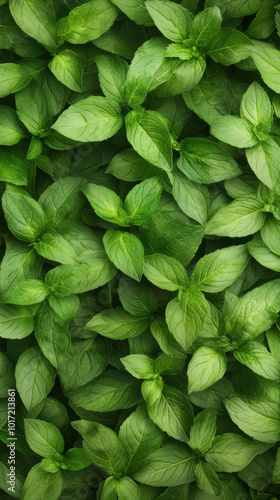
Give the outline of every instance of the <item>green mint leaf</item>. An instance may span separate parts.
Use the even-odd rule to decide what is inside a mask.
[[[0,94],[0,98],[6,97],[9,94],[17,92],[25,87],[30,81],[32,77],[32,72],[31,68],[27,67],[23,64],[22,65],[14,63],[1,63],[0,68],[0,88],[1,86]]]
[[[262,443],[249,441],[249,440],[240,435],[232,433],[226,433],[222,435],[215,437],[211,449],[206,453],[205,458],[210,465],[218,472],[237,472],[247,466],[253,459],[257,455],[265,451],[265,447]]]
[[[114,22],[118,14],[118,9],[108,0],[102,0],[97,3],[94,0],[82,5],[79,5],[71,10],[67,17],[60,19],[59,20],[57,25],[58,35],[62,40],[74,44],[83,44],[98,38],[110,28]]]
[[[249,252],[256,261],[263,266],[278,272],[280,271],[280,256],[276,254],[267,247],[259,233],[258,235],[257,233],[251,241],[247,244]]]
[[[259,375],[265,378],[272,380],[279,380],[280,376],[280,370],[278,362],[274,358],[272,354],[266,349],[266,347],[259,343],[254,341],[250,341],[237,348],[234,352],[234,356],[238,361],[246,366]]]
[[[30,160],[37,159],[42,153],[43,146],[41,140],[36,137],[37,136],[32,136],[27,153],[26,158],[28,160]]]
[[[231,419],[244,433],[257,440],[266,443],[274,443],[279,440],[280,430],[280,421],[278,407],[279,405],[273,402],[250,400],[245,397],[240,397],[236,395],[225,398],[224,403]]]
[[[249,164],[251,168],[258,178],[268,187],[272,189],[279,181],[279,173],[278,162],[280,151],[280,146],[271,138],[262,141],[258,144],[249,149],[246,150],[246,156]]]
[[[101,337],[96,339],[86,339],[81,342],[78,340],[72,341],[72,344],[69,350],[60,362],[58,366],[58,373],[62,383],[66,391],[71,390],[75,390],[91,381],[103,373],[107,366],[110,352],[108,344]]]
[[[266,216],[263,210],[264,205],[255,198],[252,197],[236,199],[228,205],[220,209],[206,224],[206,234],[214,234],[220,236],[241,237],[253,234],[259,230],[264,224]]]
[[[85,195],[98,216],[108,221],[125,227],[129,225],[129,220],[122,201],[116,193],[106,187],[90,183],[83,187],[82,191]]]
[[[56,18],[54,6],[52,0],[48,0],[42,4],[39,0],[12,0],[9,5],[11,13],[18,26],[20,27],[22,31],[36,40],[52,52],[56,50],[58,44],[57,41]]]
[[[226,66],[238,63],[242,60],[247,58],[251,54],[250,49],[253,45],[250,39],[245,35],[241,32],[230,28],[222,28],[211,40],[211,41],[207,47],[207,54],[216,62],[222,64]]]
[[[28,179],[29,170],[29,166],[28,162],[24,160],[21,156],[20,152],[13,148],[15,152],[8,151],[0,148],[0,180],[5,182],[9,182],[15,185],[23,186],[27,185]]]
[[[82,92],[83,61],[78,53],[74,51],[69,49],[64,50],[59,52],[51,61],[48,66],[56,78],[63,84],[70,89],[76,92]]]
[[[183,7],[168,0],[147,0],[145,4],[148,11],[155,24],[165,37],[174,42],[180,42],[185,40],[188,38],[193,17],[188,10]]]
[[[76,177],[65,177],[58,180],[49,186],[42,194],[39,199],[39,203],[43,209],[48,220],[48,226],[55,228],[60,234],[71,228],[80,214],[85,199],[80,191],[81,186],[86,183],[83,179]]]
[[[46,96],[41,86],[37,82],[33,80],[23,89],[16,93],[15,97],[17,112],[20,119],[24,124],[30,133],[36,136],[43,137],[49,133],[50,121],[51,117],[49,111]]]
[[[29,418],[24,420],[25,432],[26,438],[29,445],[32,450],[39,455],[43,457],[52,457],[63,452],[64,448],[64,440],[60,432],[56,427],[51,424],[38,419],[33,419]]]
[[[188,393],[201,391],[209,387],[222,378],[226,371],[226,359],[225,354],[209,347],[205,346],[197,349],[189,363],[187,373],[189,382],[188,385]]]
[[[92,464],[92,459],[90,454],[86,449],[82,448],[78,448],[74,447],[76,448],[71,448],[64,454],[63,458],[63,462],[64,464],[67,468],[67,470],[76,471],[82,470]]]
[[[1,304],[0,309],[0,317],[1,337],[8,339],[19,339],[24,338],[32,333],[34,329],[35,320],[31,309],[19,305]]]
[[[251,291],[247,293],[240,299],[234,296],[235,299],[232,304],[229,302],[225,304],[226,323],[228,331],[235,337],[245,340],[251,340],[270,328],[277,318],[277,313],[280,309],[279,280],[276,279],[255,288]]]
[[[62,236],[54,229],[50,229],[40,237],[38,242],[33,245],[37,253],[46,259],[58,262],[62,264],[74,264],[78,262],[78,258],[71,244]]]
[[[242,273],[246,267],[250,259],[247,249],[245,245],[239,245],[221,249],[204,256],[195,266],[190,279],[190,285],[195,285],[205,292],[217,293],[223,290],[232,284]]]
[[[51,307],[63,323],[67,323],[74,319],[78,312],[80,301],[79,303],[79,299],[76,295],[72,295],[65,297],[57,297],[54,295],[50,295],[48,299]]]
[[[263,47],[251,45],[248,48],[249,53],[261,75],[262,78],[266,85],[277,93],[280,91],[280,86],[278,76],[280,65],[280,59],[279,52],[273,46],[269,47]]]
[[[39,235],[43,232],[47,224],[47,219],[40,205],[23,190],[18,192],[14,189],[7,187],[2,199],[2,204],[6,220],[7,220],[8,226],[14,236],[22,240],[31,242],[37,239]]]
[[[190,430],[190,436],[189,445],[193,450],[197,450],[204,455],[211,447],[215,437],[217,426],[216,427],[217,412],[213,408],[209,408],[202,411],[194,418],[194,422]]]
[[[147,162],[132,149],[126,149],[121,152],[117,154],[111,161],[106,169],[106,173],[108,173],[119,179],[132,182],[144,180],[148,178],[152,177],[158,174],[158,169],[151,164]]]
[[[163,170],[169,173],[172,169],[172,139],[168,129],[160,114],[154,111],[145,111],[143,108],[138,111],[130,111],[125,120],[126,126],[127,138],[139,155],[149,162]]]
[[[124,273],[137,281],[140,281],[143,273],[144,259],[144,249],[139,239],[134,235],[130,233],[121,231],[114,229],[110,229],[104,234],[103,241],[106,253],[115,266]]]
[[[218,496],[221,492],[222,486],[218,476],[210,465],[206,463],[201,461],[195,466],[194,473],[196,482],[199,488],[208,494],[212,496]]]
[[[279,256],[280,256],[280,250],[278,244],[279,239],[280,235],[280,222],[270,215],[266,220],[264,225],[261,229],[260,234],[262,239],[264,243],[271,251],[272,252]]]
[[[105,472],[109,474],[124,472],[127,461],[127,456],[125,448],[115,432],[101,424],[84,420],[80,420],[71,423],[74,429],[80,433],[84,439],[83,443],[85,448],[89,453],[93,462]]]
[[[16,386],[22,401],[28,411],[33,410],[49,393],[54,385],[55,377],[55,369],[43,355],[39,349],[35,347],[31,347],[23,352],[20,356],[16,365],[15,372],[16,382]]]
[[[190,37],[196,47],[200,47],[207,50],[212,39],[220,30],[221,26],[222,20],[220,9],[216,6],[204,10],[197,15],[194,20],[191,27],[190,33]]]
[[[126,77],[129,67],[127,62],[123,59],[119,57],[112,54],[99,54],[95,57],[95,61],[98,69],[98,76],[101,88],[105,96],[110,99],[118,103],[123,104],[124,100],[122,91],[120,90],[125,81]]]
[[[176,359],[185,359],[186,354],[180,345],[175,339],[169,330],[164,319],[165,318],[160,317],[153,321],[150,326],[151,332],[154,338],[155,338],[163,352],[167,354],[168,356],[172,356]]]
[[[159,202],[162,189],[161,184],[157,177],[153,177],[153,178],[145,180],[135,186],[128,194],[125,199],[124,205],[127,213],[130,219],[130,224],[135,225],[140,225],[144,223],[150,217],[157,207]]]
[[[144,332],[148,327],[150,322],[150,318],[146,316],[141,317],[133,316],[120,307],[116,307],[118,308],[105,310],[97,314],[87,323],[86,328],[94,331],[106,337],[121,340],[137,336]]]
[[[119,282],[118,291],[119,298],[124,308],[130,315],[142,317],[153,313],[157,311],[158,305],[157,299],[152,289],[143,283],[137,283],[133,280],[125,278],[121,278]]]
[[[241,101],[240,112],[241,117],[246,119],[254,126],[261,125],[261,128],[267,127],[269,132],[272,122],[272,118],[273,112],[271,104],[269,98],[267,94],[261,86],[257,82],[253,82],[243,96]]]
[[[181,444],[173,443],[166,444],[159,449],[151,453],[146,460],[143,466],[133,473],[133,478],[142,483],[154,486],[177,486],[192,482],[194,479],[194,467],[197,461],[196,457],[192,453],[189,448]]]
[[[127,356],[120,359],[126,370],[136,378],[139,379],[153,379],[157,374],[155,370],[155,363],[154,359],[153,359],[148,356],[140,354],[132,354]]]
[[[173,356],[162,353],[155,359],[155,365],[156,373],[158,373],[162,375],[179,375],[182,371],[185,365],[185,358],[180,357],[174,358]]]
[[[101,141],[107,139],[116,133],[121,127],[123,122],[119,105],[113,101],[101,96],[91,96],[74,104],[62,113],[52,127],[56,131],[68,138],[84,142]]]
[[[0,146],[11,146],[16,144],[22,140],[26,135],[25,129],[20,122],[16,113],[13,109],[8,106],[0,106],[0,115],[1,119],[0,130]]]
[[[175,298],[168,303],[166,309],[166,321],[169,329],[175,339],[185,351],[189,348],[199,335],[203,334],[210,337],[216,335],[217,327],[213,322],[210,304],[205,298],[202,292],[198,289],[194,287],[189,289],[181,295],[181,298]]]
[[[153,21],[150,16],[145,6],[145,0],[113,0],[112,3],[116,5],[121,11],[125,13],[127,17],[136,23],[141,25],[143,24],[146,26],[153,26]]]
[[[149,416],[156,425],[170,436],[180,441],[187,442],[189,441],[188,435],[193,419],[193,411],[190,403],[186,396],[178,390],[163,384],[160,380],[156,379],[154,380],[148,380],[143,382],[141,388],[143,397],[146,402],[146,405]]]
[[[4,303],[19,305],[28,305],[37,304],[45,300],[45,298],[49,295],[50,291],[43,281],[34,279],[27,279],[15,283],[2,295],[1,300]]]
[[[150,255],[146,255],[144,259],[144,274],[146,278],[150,281],[156,286],[163,289],[171,291],[175,291],[186,287],[188,282],[188,277],[186,272],[184,268],[180,262],[173,258],[163,254],[157,253]]]
[[[63,478],[60,471],[50,473],[44,470],[44,465],[40,462],[31,468],[25,480],[22,495],[22,500],[36,500],[38,497],[38,492],[40,489],[40,495],[42,500],[48,500],[50,497],[54,500],[58,500],[62,492],[63,486]]]
[[[215,119],[212,123],[211,126],[211,134],[215,137],[224,142],[237,147],[242,148],[246,148],[254,146],[258,143],[258,139],[254,133],[252,125],[248,121],[243,118],[240,118],[236,116],[226,116]]]
[[[73,294],[83,293],[97,288],[104,285],[112,279],[116,273],[116,269],[114,267],[106,257],[105,254],[98,256],[94,256],[93,264],[67,264],[58,266],[48,271],[45,277],[45,282],[50,291],[54,292],[59,297],[66,297]]]
[[[141,466],[145,460],[147,455],[147,447],[150,452],[154,451],[160,448],[163,438],[163,432],[152,422],[143,406],[141,404],[134,413],[132,413],[122,424],[119,431],[119,437],[126,449],[129,459],[127,470],[130,472],[136,471]]]
[[[186,138],[180,144],[180,158],[178,162],[178,168],[191,180],[199,183],[208,184],[235,177],[240,174],[240,171],[237,164],[227,151],[221,145],[205,139],[195,138]]]
[[[208,210],[210,203],[209,193],[206,186],[203,186],[188,179],[185,175],[180,172],[175,172],[173,178],[173,185],[172,192],[175,200],[184,213],[201,224],[204,224],[207,220]]]

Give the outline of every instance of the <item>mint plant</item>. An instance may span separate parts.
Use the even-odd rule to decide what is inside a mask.
[[[278,500],[280,493],[280,320],[280,121],[280,12],[276,0],[67,0],[0,0],[0,185],[1,207],[0,326],[0,499],[43,500],[209,500]]]

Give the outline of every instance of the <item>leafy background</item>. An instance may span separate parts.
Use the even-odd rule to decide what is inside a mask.
[[[280,309],[280,76],[279,7],[275,0],[184,0],[178,3],[167,0],[0,0],[0,143],[1,237],[0,305],[1,350],[0,362],[0,478],[1,498],[39,499],[204,500],[215,497],[222,500],[263,500],[280,498],[280,363],[280,341],[277,317]],[[7,388],[16,387],[16,493],[7,490]]]

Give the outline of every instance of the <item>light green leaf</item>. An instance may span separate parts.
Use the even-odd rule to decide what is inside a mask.
[[[118,14],[118,9],[108,0],[100,0],[97,2],[93,0],[78,6],[71,10],[68,16],[63,18],[58,21],[58,33],[59,37],[68,42],[74,44],[83,44],[98,38],[112,26]]]
[[[18,118],[16,113],[13,109],[8,106],[0,106],[0,145],[11,146],[16,144],[22,140],[26,135],[24,128]]]
[[[54,229],[50,229],[40,237],[38,242],[33,245],[37,253],[46,259],[58,262],[62,264],[74,264],[79,262],[78,258],[71,244],[62,236]]]
[[[275,359],[271,353],[267,350],[265,346],[257,342],[249,341],[237,348],[234,352],[234,356],[238,361],[246,366],[259,375],[265,378],[272,380],[280,380],[280,368],[279,364]]]
[[[51,457],[57,454],[61,454],[64,449],[64,440],[59,430],[53,425],[49,423],[42,420],[36,419],[26,418],[24,422],[25,433],[26,439],[30,447],[34,452],[43,457]]]
[[[92,260],[93,264],[63,264],[52,269],[45,275],[45,282],[49,289],[59,296],[68,296],[74,294],[84,293],[102,286],[111,280],[116,273],[116,269],[114,267],[106,257],[104,251],[103,254],[97,256],[93,254]]]
[[[133,316],[121,308],[117,307],[118,308],[104,310],[97,314],[87,323],[86,328],[94,331],[106,337],[118,340],[123,340],[127,338],[131,338],[139,335],[145,331],[148,327],[150,322],[150,318],[146,316],[141,317]]]
[[[84,439],[83,443],[86,450],[90,453],[93,462],[105,472],[108,474],[122,473],[125,469],[126,464],[128,459],[125,448],[115,432],[101,424],[84,420],[72,422],[74,429],[80,433]]]
[[[104,234],[103,241],[106,253],[115,266],[124,273],[137,281],[140,281],[143,274],[144,260],[144,249],[141,242],[136,236],[130,233],[121,231],[114,229],[110,229]]]
[[[110,352],[108,344],[101,337],[96,339],[86,339],[81,342],[80,340],[72,341],[72,344],[67,355],[64,356],[58,366],[58,373],[65,390],[75,390],[89,382],[100,375],[107,367]]]
[[[86,410],[97,412],[104,412],[117,410],[121,410],[132,407],[141,401],[140,383],[128,374],[114,369],[108,369],[97,378],[83,386],[69,392],[69,399],[77,406],[83,408]]]
[[[31,347],[23,352],[20,356],[16,365],[15,372],[16,382],[16,386],[22,401],[28,411],[33,410],[49,393],[54,385],[55,377],[55,370],[53,367],[43,355],[39,349],[35,347]]]
[[[32,333],[35,324],[33,315],[31,310],[25,307],[7,304],[0,304],[0,319],[1,337],[8,339],[20,339],[25,337]]]
[[[84,142],[102,141],[114,135],[121,127],[123,122],[119,105],[113,101],[101,96],[92,96],[81,100],[71,106],[61,114],[52,127],[56,131],[68,138]]]
[[[172,139],[167,126],[160,114],[154,111],[147,111],[143,109],[132,111],[125,118],[127,137],[128,140],[139,155],[143,157],[147,161],[167,172],[172,171]]]
[[[148,484],[154,487],[159,486],[177,486],[192,482],[194,479],[194,467],[197,462],[197,458],[192,453],[189,448],[181,444],[173,443],[166,444],[159,449],[151,453],[146,460],[143,466],[133,473],[133,478],[141,483]]]
[[[272,122],[273,109],[268,96],[264,89],[256,82],[253,82],[243,96],[241,101],[240,112],[241,117],[249,121],[252,125],[256,127],[259,125],[261,126],[261,130],[265,129],[269,132]]]
[[[54,56],[48,66],[54,75],[57,79],[59,81],[67,87],[76,92],[82,92],[83,62],[80,55],[74,51],[69,49],[65,49]]]
[[[216,6],[208,8],[197,14],[192,24],[190,33],[190,37],[196,47],[200,47],[205,50],[207,50],[212,39],[220,30],[222,19],[220,9]]]
[[[135,225],[141,225],[149,219],[152,214],[155,210],[159,202],[162,189],[161,184],[157,177],[152,177],[136,185],[127,195],[125,199],[124,205],[128,215],[130,219],[130,224]]]
[[[247,199],[243,198],[237,199],[221,209],[210,219],[206,225],[206,234],[214,234],[218,236],[241,237],[253,234],[259,230],[264,224],[266,215],[263,211],[264,204],[258,201],[256,198],[248,197]]]
[[[258,234],[247,244],[249,252],[256,261],[263,266],[273,270],[280,273],[280,256],[271,251],[266,245],[261,238],[260,234]]]
[[[111,161],[106,169],[106,173],[110,173],[115,177],[122,180],[129,181],[140,181],[154,176],[159,173],[158,169],[154,166],[147,162],[140,156],[132,149],[126,149],[117,154]]]
[[[52,497],[52,500],[58,500],[62,492],[63,486],[63,478],[60,471],[52,473],[45,471],[43,464],[39,462],[31,468],[25,480],[21,500],[38,500],[38,491],[40,491],[40,500],[48,500]]]
[[[122,91],[120,90],[125,81],[127,72],[129,67],[127,62],[122,58],[112,54],[99,54],[95,57],[95,61],[98,69],[98,76],[101,88],[105,96],[114,101],[122,104],[124,100]]]
[[[256,145],[251,148],[246,150],[246,157],[251,168],[257,177],[267,186],[272,189],[278,183],[280,178],[279,168],[280,150],[280,146],[271,138],[266,139],[268,140],[263,140]]]
[[[279,51],[272,46],[268,47],[250,45],[248,48],[249,53],[252,58],[256,66],[260,73],[263,80],[266,84],[269,87],[277,93],[280,93],[280,83],[279,79],[280,61],[280,56]]]
[[[45,300],[45,298],[49,295],[50,291],[43,281],[34,279],[27,279],[13,283],[6,292],[2,294],[1,301],[4,303],[19,305],[28,305],[37,304]]]
[[[243,118],[240,118],[236,116],[226,116],[215,119],[211,124],[211,128],[210,130],[212,135],[222,141],[236,147],[241,148],[246,148],[254,146],[258,143],[258,138],[254,133],[252,125],[248,121]]]
[[[57,41],[56,18],[54,6],[52,0],[47,0],[42,3],[38,0],[10,0],[9,7],[12,15],[19,27],[28,35],[34,38],[52,52],[56,50],[58,44]]]
[[[178,168],[190,179],[195,182],[206,184],[208,184],[235,177],[240,174],[240,171],[237,164],[223,146],[207,139],[195,138],[186,138],[180,144],[180,157],[178,161]]]
[[[6,190],[2,197],[2,204],[6,220],[9,228],[13,235],[22,240],[30,242],[36,240],[46,227],[47,221],[46,217],[41,207],[33,198],[23,191],[16,192],[15,189],[6,188]]]
[[[245,397],[240,397],[236,395],[224,399],[224,403],[231,419],[242,431],[253,438],[265,443],[274,443],[279,441],[280,433],[280,427],[279,404],[273,402],[250,400]]]
[[[141,388],[143,397],[146,402],[146,405],[149,416],[156,425],[163,431],[173,438],[183,442],[188,442],[188,436],[193,419],[193,412],[191,404],[185,395],[176,389],[168,386],[161,381],[161,376],[159,379],[143,381]]]
[[[75,294],[65,297],[57,297],[54,295],[50,295],[48,299],[50,305],[52,309],[57,315],[62,322],[63,323],[67,323],[74,319],[78,312],[79,307],[80,303],[79,298]]]
[[[32,75],[31,69],[23,65],[18,64],[14,63],[0,63],[0,98],[6,97],[8,95],[16,92],[23,88],[30,82]]]
[[[264,444],[257,442],[253,442],[240,435],[232,433],[225,433],[225,434],[215,437],[213,444],[210,450],[206,453],[205,458],[210,465],[218,472],[226,472],[230,473],[239,471],[246,467],[253,459],[256,455],[260,454],[266,450]]]
[[[238,63],[240,61],[247,58],[250,54],[249,50],[252,46],[251,40],[245,35],[241,32],[230,28],[222,28],[212,39],[210,43],[207,48],[207,54],[216,62],[222,64],[226,66]]]
[[[180,172],[175,172],[173,178],[173,185],[172,190],[173,196],[175,200],[178,204],[182,211],[191,218],[195,220],[201,224],[203,224],[207,221],[208,209],[210,204],[210,200],[209,193],[206,187],[194,182],[190,180],[184,175]]]
[[[163,437],[162,431],[152,422],[143,406],[139,405],[136,411],[132,413],[122,424],[119,431],[119,437],[124,445],[129,456],[129,461],[126,469],[130,472],[137,470],[145,460],[147,456],[147,449],[151,452],[160,448]]]
[[[136,378],[139,379],[152,379],[156,377],[155,365],[155,361],[150,357],[146,355],[142,354],[132,354],[125,357],[120,358],[120,359],[126,370]]]
[[[180,345],[175,339],[169,330],[163,317],[159,317],[151,323],[150,327],[153,337],[155,338],[163,352],[170,356],[172,356],[176,359],[185,359],[186,355],[185,351],[184,351]]]
[[[187,373],[189,382],[188,387],[188,391],[189,393],[203,390],[209,387],[222,378],[226,371],[226,367],[227,367],[225,354],[207,346],[199,347],[193,355],[188,365],[188,369]]]
[[[129,220],[124,208],[124,205],[119,196],[113,191],[104,186],[102,186],[90,183],[83,187],[82,191],[85,195],[98,216],[108,221],[125,227],[129,225]]]
[[[200,461],[195,467],[194,472],[196,482],[199,488],[209,495],[212,496],[218,496],[221,492],[222,486],[218,476],[210,465],[204,462]]]
[[[29,163],[23,159],[17,151],[13,147],[13,152],[9,150],[4,149],[0,149],[0,181],[9,182],[15,185],[23,186],[28,184],[27,183],[29,171]]]
[[[138,283],[131,279],[125,278],[121,278],[119,282],[118,291],[119,298],[124,308],[130,315],[142,317],[151,314],[157,311],[158,306],[158,302],[155,294],[153,290],[143,283]]]
[[[264,225],[261,229],[260,234],[262,239],[264,243],[270,250],[272,252],[279,256],[280,256],[280,249],[279,245],[280,237],[280,222],[270,215],[266,220]],[[252,243],[251,241],[250,244]]]
[[[195,266],[190,279],[190,286],[193,285],[198,286],[202,291],[214,293],[220,292],[232,284],[242,273],[246,267],[250,259],[246,246],[247,245],[239,245],[217,250],[201,258]]]
[[[125,13],[128,18],[129,18],[137,24],[141,25],[150,26],[154,24],[145,6],[145,0],[113,0],[112,3],[116,5],[121,11]]]
[[[146,278],[150,281],[156,286],[163,289],[171,291],[175,291],[181,288],[186,288],[188,281],[188,277],[186,272],[184,268],[180,262],[173,258],[163,254],[156,253],[151,255],[146,255],[144,259],[144,274]]]
[[[190,347],[197,337],[201,334],[211,337],[216,335],[217,327],[213,322],[210,305],[200,290],[194,287],[193,287],[182,293],[181,298],[175,298],[168,303],[166,309],[166,320],[169,330],[185,352]]]
[[[50,121],[51,117],[46,95],[41,85],[33,80],[23,89],[16,93],[15,97],[17,112],[20,119],[24,124],[30,133],[36,136],[42,137],[46,136],[49,132]]]
[[[229,300],[227,308],[225,311],[227,332],[233,332],[234,336],[243,340],[250,340],[256,337],[263,332],[269,329],[277,319],[277,314],[280,309],[280,294],[279,285],[280,281],[277,279],[268,282],[258,287],[247,293],[239,300],[235,295],[232,304]]]
[[[168,0],[147,0],[145,4],[148,11],[155,24],[165,37],[174,42],[181,42],[187,39],[189,35],[192,20],[192,16],[189,11],[180,5]]]
[[[205,454],[211,447],[213,441],[215,437],[217,427],[216,425],[217,413],[215,409],[211,408],[208,408],[198,413],[194,419],[194,422],[190,430],[190,439],[188,444],[194,451],[198,450],[200,453]]]

